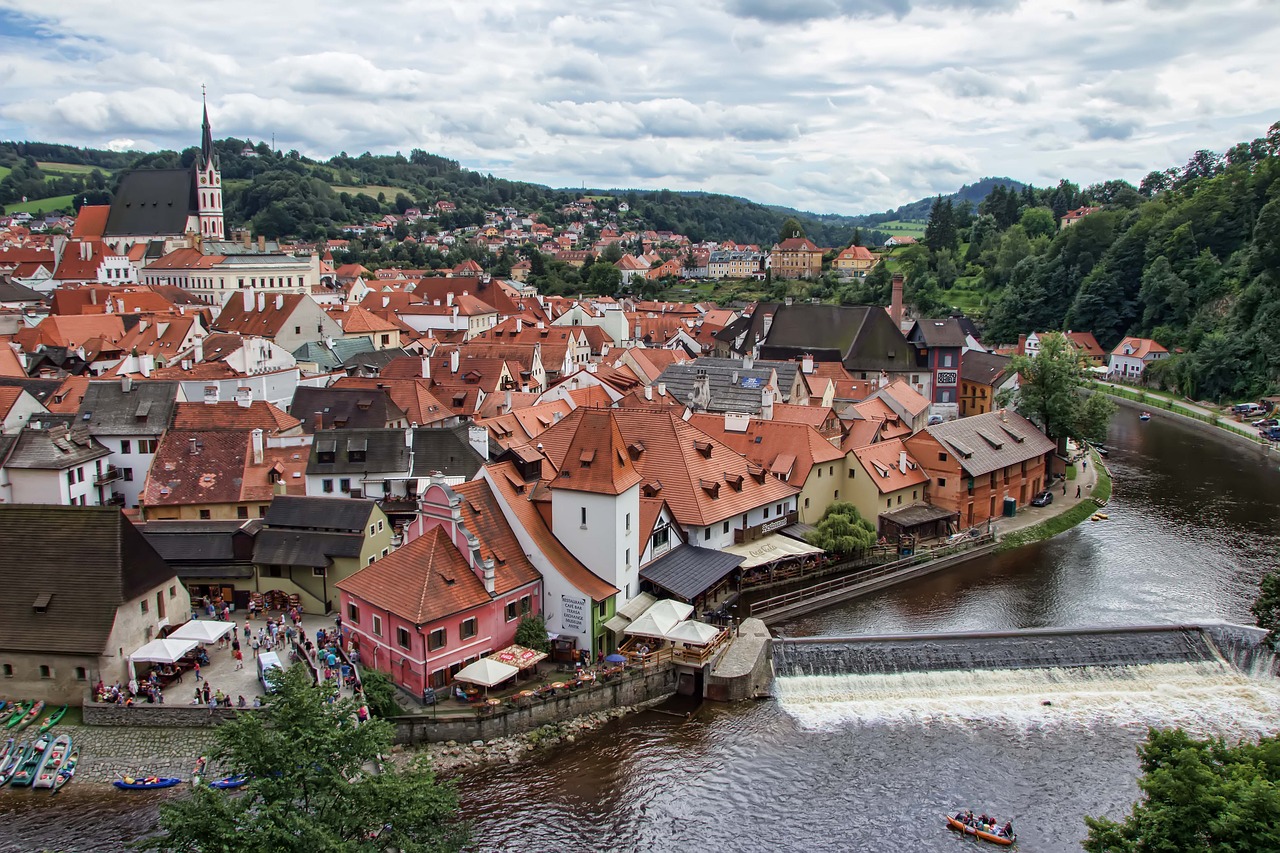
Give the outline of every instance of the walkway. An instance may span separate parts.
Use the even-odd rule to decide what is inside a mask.
[[[999,538],[1040,523],[1066,512],[1080,503],[1091,500],[1090,496],[1098,480],[1096,466],[1089,454],[1077,454],[1076,469],[1076,479],[1060,481],[1052,490],[1054,501],[1046,507],[1019,506],[1015,518],[995,518],[992,523],[992,530]],[[1080,497],[1076,497],[1078,486]]]
[[[1231,416],[1223,414],[1219,411],[1180,399],[1176,399],[1159,394],[1155,394],[1143,388],[1099,381],[1094,385],[1120,392],[1114,396],[1137,403],[1129,395],[1145,395],[1153,411],[1166,410],[1175,414],[1184,413],[1208,423],[1212,423],[1249,438],[1265,441],[1260,430]]]

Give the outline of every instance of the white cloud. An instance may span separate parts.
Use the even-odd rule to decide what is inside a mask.
[[[216,134],[265,139],[313,156],[426,148],[481,170],[558,186],[661,187],[718,191],[820,211],[879,211],[992,174],[1050,183],[1063,176],[1084,184],[1176,165],[1200,147],[1218,150],[1259,134],[1279,116],[1266,113],[1280,79],[1272,54],[1280,25],[1280,5],[1258,0],[1076,0],[842,0],[596,1],[571,11],[551,0],[480,3],[408,0],[386,15],[355,4],[227,1],[196,15],[158,15],[151,4],[122,4],[105,16],[94,0],[0,0],[0,137],[116,147],[187,147],[198,142],[199,86],[207,83]]]

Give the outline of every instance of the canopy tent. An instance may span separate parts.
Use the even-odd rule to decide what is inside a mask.
[[[180,640],[195,640],[201,643],[212,643],[216,642],[228,633],[234,632],[236,625],[232,622],[228,622],[205,620],[190,620],[171,634],[167,639]]]
[[[518,645],[512,645],[490,655],[487,659],[496,661],[523,670],[534,666],[549,656],[545,653]]]
[[[704,645],[711,642],[720,634],[723,629],[699,621],[684,621],[679,623],[666,634],[666,639],[693,645]]]
[[[455,680],[476,684],[486,687],[491,687],[515,676],[519,671],[516,667],[495,660],[490,657],[481,659],[465,667],[454,676]]]
[[[746,569],[788,558],[816,555],[823,553],[821,548],[779,534],[770,534],[751,542],[736,543],[722,548],[724,552],[735,554],[745,558],[740,568]]]
[[[132,663],[150,662],[155,663],[175,663],[199,644],[198,640],[165,638],[153,640],[136,650],[129,656]]]
[[[694,609],[689,604],[668,599],[663,599],[652,604],[647,610],[624,629],[624,634],[659,639],[665,639],[668,632],[690,615]]]
[[[693,613],[693,608],[690,604],[669,599],[663,599],[653,604],[646,612],[653,615],[657,619],[671,620],[677,623],[688,618]]]

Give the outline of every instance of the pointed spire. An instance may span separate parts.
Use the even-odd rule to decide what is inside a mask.
[[[204,84],[202,84],[203,117],[202,130],[201,159],[201,168],[207,168],[212,161],[213,153],[213,145],[211,129],[207,108],[207,95]]]

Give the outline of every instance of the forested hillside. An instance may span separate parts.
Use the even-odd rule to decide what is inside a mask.
[[[984,335],[990,343],[1015,341],[1019,333],[1049,330],[1090,330],[1108,350],[1129,334],[1155,338],[1175,355],[1148,370],[1151,380],[1198,398],[1238,399],[1280,389],[1280,167],[1280,121],[1264,137],[1237,145],[1223,155],[1199,150],[1184,167],[1150,173],[1137,188],[1117,180],[1079,190],[1065,182],[1054,189],[990,194],[972,221],[962,221],[945,205],[935,205],[925,245],[903,256],[909,272],[908,292],[926,311],[947,305],[946,292],[961,277],[993,296]],[[1103,207],[1064,229],[1059,227],[1060,210],[1086,204]]]

